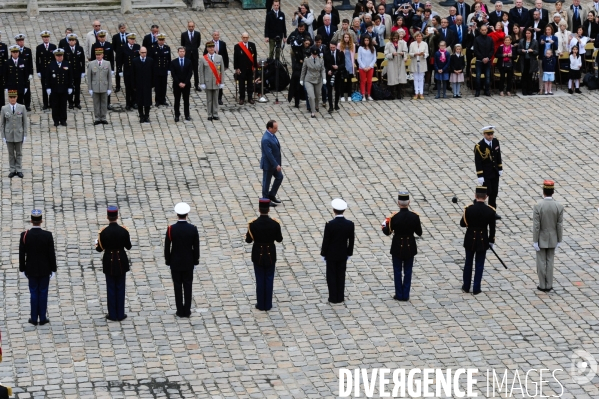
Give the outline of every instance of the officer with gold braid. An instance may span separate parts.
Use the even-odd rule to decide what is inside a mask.
[[[498,139],[494,137],[495,130],[495,126],[486,126],[481,129],[484,136],[482,140],[475,145],[474,152],[475,164],[478,181],[479,186],[484,186],[487,188],[488,204],[495,209],[497,208],[496,200],[498,195],[499,179],[503,172],[500,146]],[[497,220],[502,218],[498,214],[494,214]]]

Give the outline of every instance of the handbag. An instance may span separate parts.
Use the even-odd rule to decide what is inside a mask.
[[[506,62],[505,60],[503,63],[503,68],[507,68],[509,69],[513,67],[513,63],[511,59],[510,60]]]
[[[351,101],[356,102],[362,101],[363,97],[360,93],[356,91],[357,92],[352,93],[351,97]]]

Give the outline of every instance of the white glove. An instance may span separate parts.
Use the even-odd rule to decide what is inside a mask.
[[[350,260],[351,256],[347,256],[347,260]]]
[[[40,79],[41,77],[41,73],[38,72],[37,75]]]
[[[301,81],[299,82],[302,87],[304,84],[304,83],[305,82]]]
[[[24,272],[20,272],[21,277],[26,278],[26,276]]]
[[[558,249],[561,243],[562,242],[558,242],[555,248],[556,249]]]
[[[46,89],[47,94],[50,95],[51,93],[51,89]]]
[[[6,143],[6,138],[3,138],[3,142]]]
[[[26,138],[28,137],[24,136],[23,143],[27,142],[26,141]]]
[[[220,84],[219,87],[221,89],[222,89],[226,86],[224,84]]]
[[[81,73],[81,78],[84,78],[85,77],[85,73]]]
[[[203,90],[207,89],[206,88],[206,85],[204,84],[200,84],[200,88]]]
[[[323,255],[322,259],[324,263],[325,262],[326,264],[326,259]]]
[[[109,96],[110,95],[112,91],[111,90],[107,90],[107,95]]]
[[[115,72],[113,71],[111,71],[111,76],[114,76]]]
[[[381,223],[381,227],[386,227],[386,219]]]
[[[326,79],[323,79],[323,85],[326,85]]]
[[[167,75],[170,75],[171,73],[171,72],[169,69],[167,72]]]
[[[489,246],[492,250],[494,247],[494,243],[489,243]]]
[[[89,90],[89,94],[92,95],[93,95],[93,90]]]
[[[123,72],[120,72],[119,75],[121,77],[123,77]]]
[[[28,90],[26,87],[24,90],[24,94],[26,94]]]
[[[97,238],[94,242],[94,246],[95,244],[97,247],[98,243],[98,239]]]
[[[68,91],[69,96],[71,93],[72,95],[73,90],[74,89],[69,88]]]
[[[28,79],[30,82],[33,78],[33,76],[31,73],[28,77]]]
[[[52,272],[50,276],[50,280],[52,280],[55,276],[55,272]]]
[[[480,177],[476,180],[478,180],[478,184],[482,186],[484,183],[484,177]]]
[[[498,174],[499,172],[499,176],[502,176],[503,171],[499,171]]]
[[[535,250],[536,251],[538,251],[536,252],[540,251],[540,249],[538,243],[539,242],[535,242],[534,244],[533,242],[533,246]]]

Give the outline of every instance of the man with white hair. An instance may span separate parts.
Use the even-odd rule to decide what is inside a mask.
[[[86,37],[84,50],[85,54],[87,60],[95,60],[95,55],[92,51],[91,47],[98,41],[97,36],[98,33],[101,29],[101,25],[100,21],[96,20],[93,23],[93,29],[87,33]]]
[[[495,10],[489,13],[489,24],[494,27],[495,26],[497,22],[501,22],[504,14],[508,14],[506,12],[502,10],[503,3],[500,1],[496,1],[495,4]]]
[[[322,27],[324,24],[324,18],[325,16],[329,16],[331,20],[331,25],[336,27],[338,30],[338,26],[340,22],[337,14],[332,13],[332,5],[328,4],[326,4],[321,14],[318,18],[317,22],[315,23],[316,27],[317,28]]]
[[[584,19],[587,15],[587,10],[580,4],[580,0],[573,0],[573,4],[567,9],[568,23],[568,27],[570,27],[572,32],[577,32],[578,27],[583,25]]]
[[[540,19],[544,24],[545,25],[549,23],[549,13],[547,9],[542,8],[542,0],[535,0],[535,8],[530,9],[529,11],[530,19],[534,19],[533,18],[534,11],[539,11]]]
[[[332,38],[337,30],[337,26],[331,25],[331,16],[325,15],[323,20],[324,25],[317,29],[317,35],[320,35],[322,38],[322,44],[326,46],[330,43]]]

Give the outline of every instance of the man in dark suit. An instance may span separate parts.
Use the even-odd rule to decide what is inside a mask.
[[[195,23],[192,21],[188,21],[188,30],[181,34],[181,46],[185,46],[186,51],[185,54],[186,57],[191,60],[194,79],[194,87],[196,91],[200,91],[199,84],[198,66],[199,56],[199,48],[201,44],[201,34],[195,31]]]
[[[488,17],[489,22],[490,26],[496,27],[495,26],[497,22],[501,22],[503,19],[503,14],[507,14],[507,12],[503,11],[502,8],[503,4],[500,0],[495,3],[495,10],[489,12]]]
[[[344,295],[346,264],[349,259],[353,254],[355,232],[354,223],[346,219],[343,214],[347,207],[347,203],[341,199],[337,198],[330,202],[335,215],[334,219],[326,223],[323,238],[321,249],[321,255],[326,263],[326,279],[329,292],[329,296],[328,301],[334,304],[344,302]]]
[[[452,31],[455,38],[454,45],[458,43],[462,45],[465,49],[465,41],[468,31],[463,24],[463,19],[461,15],[457,15],[455,23],[448,28]]]
[[[94,55],[97,48],[103,48],[103,61],[109,62],[111,67],[111,71],[114,71],[115,63],[114,55],[114,51],[112,47],[112,43],[109,42],[105,39],[110,36],[108,36],[108,32],[104,30],[100,30],[97,35],[97,42],[92,45],[91,50]],[[107,96],[107,109],[110,110],[112,109],[110,102],[110,93]],[[81,77],[84,77],[84,74],[81,74]],[[80,87],[80,81],[79,84]]]
[[[3,69],[2,78],[4,85],[8,90],[15,89],[17,90],[17,103],[24,104],[23,98],[25,93],[28,89],[26,84],[27,80],[27,67],[24,59],[20,55],[20,51],[19,46],[13,45],[8,48],[11,57],[5,62]],[[3,92],[1,96],[4,96]]]
[[[19,46],[20,52],[20,58],[22,58],[26,66],[27,81],[25,82],[25,86],[27,90],[24,94],[24,103],[27,111],[31,111],[30,105],[31,101],[31,92],[30,83],[33,78],[33,57],[32,52],[30,48],[24,46],[25,34],[19,34],[15,36],[16,45]]]
[[[399,301],[408,301],[409,299],[414,258],[417,253],[417,246],[414,235],[422,236],[422,229],[420,220],[418,214],[409,210],[409,193],[405,191],[400,191],[398,195],[398,204],[401,210],[393,214],[386,218],[382,225],[382,231],[387,236],[394,233],[390,252],[392,259],[394,272],[395,294],[393,298]],[[402,269],[404,274],[402,279]]]
[[[282,42],[287,39],[287,35],[285,15],[280,9],[280,2],[277,0],[273,2],[272,10],[268,12],[266,17],[264,34],[265,40],[269,45],[269,54],[268,58],[275,58],[275,40],[278,36],[281,41],[279,43],[279,50]]]
[[[445,41],[447,48],[450,49],[450,52],[453,53],[453,47],[457,41],[457,39],[453,31],[449,27],[448,19],[444,18],[441,21],[441,28],[437,30],[434,39],[437,44],[438,49],[438,42]]]
[[[542,5],[542,0],[535,0],[535,7],[530,9],[529,11],[529,15],[531,20],[533,19],[533,14],[535,10],[540,12],[539,13],[541,21],[543,21],[544,25],[547,25],[549,22],[549,12],[548,10],[543,8]],[[544,35],[544,32],[542,32],[542,35]]]
[[[121,74],[122,73],[124,80],[126,95],[126,110],[137,108],[135,90],[135,85],[133,77],[133,62],[139,55],[140,45],[135,43],[136,39],[136,35],[130,32],[127,36],[127,44],[121,48],[121,53],[123,65]]]
[[[462,16],[463,21],[466,21],[468,16],[471,12],[471,6],[468,4],[463,0],[458,0],[453,6],[457,9],[457,14]]]
[[[42,217],[42,212],[36,209],[32,211],[31,216],[32,228],[20,234],[19,245],[19,270],[22,276],[28,278],[30,295],[31,312],[31,316],[28,321],[30,324],[37,325],[39,320],[39,325],[44,325],[51,321],[47,317],[47,304],[49,283],[57,271],[57,265],[53,237],[52,233],[41,229]]]
[[[246,92],[247,90],[248,100],[249,104],[254,104],[253,96],[254,88],[254,72],[257,68],[257,53],[255,44],[249,41],[249,35],[247,32],[243,32],[241,37],[242,41],[234,46],[234,67],[236,76],[239,83],[239,104],[244,105]]]
[[[331,25],[331,19],[329,15],[325,15],[323,19],[323,23],[324,25],[317,29],[317,35],[320,35],[322,39],[322,43],[327,47],[331,40],[337,30],[336,26]]]
[[[54,126],[62,125],[67,126],[66,120],[67,118],[67,104],[68,98],[73,92],[73,85],[72,68],[68,61],[64,60],[64,51],[61,49],[54,50],[55,60],[50,63],[47,70],[48,81],[46,90],[48,95],[51,95],[52,107],[52,118],[54,122]]]
[[[69,45],[64,49],[65,55],[65,60],[68,62],[71,69],[71,74],[73,81],[73,92],[68,96],[69,109],[74,109],[74,106],[81,110],[80,99],[80,90],[81,80],[85,73],[85,69],[86,63],[84,49],[80,46],[76,46],[77,37],[74,33],[68,36],[68,40]]]
[[[214,43],[215,53],[221,56],[222,58],[225,71],[229,69],[229,57],[226,44],[225,42],[220,40],[220,33],[218,30],[214,30],[212,34],[212,42]],[[218,101],[218,105],[223,105],[222,98],[223,94],[223,90],[219,88]],[[207,47],[204,48],[203,55],[205,55],[208,53]]]
[[[263,311],[269,311],[272,307],[272,299],[275,268],[277,257],[275,241],[282,242],[282,234],[280,224],[277,220],[269,217],[268,214],[271,200],[267,198],[260,198],[259,205],[260,217],[249,222],[246,237],[246,243],[253,243],[251,259],[253,263],[256,281],[256,309]]]
[[[68,42],[68,36],[73,33],[73,29],[69,27],[65,29],[65,37],[60,40],[58,46],[58,48],[62,48],[64,49],[69,45]],[[76,45],[79,46],[80,44],[78,40],[76,40]]]
[[[112,37],[112,44],[114,53],[115,65],[116,69],[112,69],[115,71],[115,78],[116,82],[115,93],[120,91],[121,89],[120,83],[121,79],[121,74],[123,70],[123,58],[122,51],[123,47],[127,45],[127,40],[126,23],[119,23],[118,28],[119,32]]]
[[[151,49],[151,54],[149,54],[154,61],[154,72],[155,102],[156,106],[167,105],[166,99],[168,76],[170,73],[171,62],[172,56],[170,47],[165,44],[166,35],[159,33],[156,37],[157,41]]]
[[[139,115],[140,119],[140,123],[150,123],[149,117],[149,113],[152,102],[152,88],[154,80],[154,62],[152,58],[147,56],[147,48],[141,47],[139,51],[139,57],[133,60],[133,78]]]
[[[276,121],[271,120],[267,122],[266,129],[261,140],[261,155],[260,167],[263,171],[262,188],[262,198],[267,198],[271,200],[270,206],[274,206],[282,202],[275,197],[283,179],[281,151],[279,140],[275,137],[278,130],[278,125]],[[273,175],[275,179],[272,188],[269,188]]]
[[[460,14],[457,14],[457,9],[454,7],[452,5],[449,9],[449,15],[447,18],[448,22],[448,26],[450,27],[454,25],[457,17]]]
[[[148,50],[152,49],[153,45],[158,43],[158,41],[157,37],[159,33],[159,26],[155,24],[154,23],[151,27],[151,33],[145,35],[142,42],[142,46],[147,48]]]
[[[337,50],[337,42],[332,41],[329,45],[329,51],[325,51],[323,56],[325,68],[326,70],[327,84],[330,88],[328,97],[329,107],[329,113],[332,113],[334,108],[334,110],[339,110],[339,101],[344,81],[346,71],[345,66],[345,54],[342,52]],[[333,97],[332,92],[333,88],[335,92],[335,103],[333,109]]]
[[[539,11],[535,10],[533,11],[533,15],[529,23],[528,27],[532,28],[533,39],[540,43],[541,37],[545,35],[545,29],[546,23],[541,20]]]
[[[195,266],[199,265],[200,253],[199,235],[197,227],[187,222],[187,216],[190,210],[190,206],[186,203],[182,202],[177,204],[174,209],[178,217],[178,222],[168,227],[165,238],[164,250],[165,258],[165,264],[170,267],[174,287],[176,308],[177,308],[176,315],[182,318],[189,318],[191,314],[192,292],[193,275]]]
[[[475,203],[465,207],[463,215],[460,221],[460,227],[467,227],[463,245],[466,253],[465,264],[463,272],[463,280],[462,291],[466,293],[470,291],[472,280],[472,276],[473,260],[475,263],[475,269],[473,289],[473,294],[476,295],[480,293],[485,260],[487,250],[494,245],[495,239],[495,211],[493,207],[485,204],[487,196],[487,187],[481,186],[476,188],[476,196]]]
[[[509,12],[509,21],[511,25],[518,24],[522,28],[528,25],[530,19],[530,15],[527,9],[523,7],[523,0],[515,0],[515,6]]]
[[[184,108],[184,115],[186,120],[190,121],[189,106],[189,99],[191,84],[192,68],[192,64],[191,60],[185,57],[186,48],[182,46],[178,48],[178,57],[171,61],[170,69],[173,83],[175,122],[179,122],[180,112],[180,104],[181,96],[183,96]]]
[[[50,42],[50,31],[44,31],[40,33],[43,43],[36,47],[36,68],[38,77],[41,79],[43,102],[43,110],[48,109],[48,96],[46,91],[47,87],[47,75],[46,77],[47,68],[54,59],[53,51],[58,47]]]
[[[487,190],[486,193],[489,198],[489,205],[495,210],[497,207],[496,199],[498,195],[499,180],[503,172],[501,152],[500,145],[498,139],[494,137],[494,126],[486,126],[481,129],[484,136],[475,146],[474,150],[475,164],[478,182],[480,186],[485,186]],[[499,215],[495,214],[497,219],[502,219]]]
[[[107,217],[109,221],[109,225],[101,229],[98,234],[98,238],[95,243],[97,252],[104,252],[102,263],[106,280],[108,313],[105,318],[111,321],[122,321],[128,317],[124,312],[126,280],[126,274],[130,269],[129,260],[125,249],[130,250],[132,246],[129,231],[124,226],[120,226],[117,222],[118,218],[118,207],[114,206],[107,206]]]

